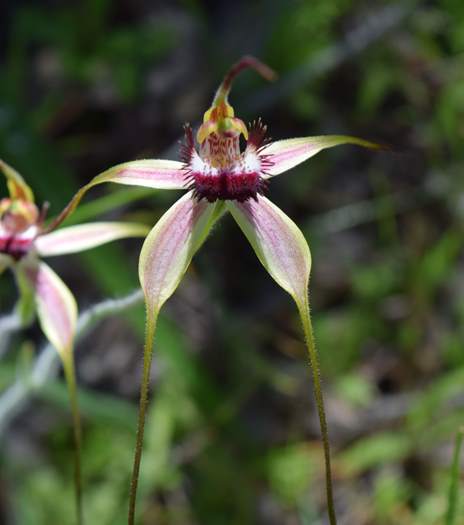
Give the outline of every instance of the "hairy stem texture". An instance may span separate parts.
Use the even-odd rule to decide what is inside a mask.
[[[156,327],[157,315],[154,316],[147,312],[145,342],[143,360],[143,368],[140,392],[139,409],[135,450],[133,468],[130,489],[128,520],[128,525],[134,525],[135,521],[135,510],[142,452],[146,414],[148,402],[151,364],[152,360],[154,338]]]
[[[310,314],[309,301],[307,298],[303,304],[298,306],[299,311],[303,327],[309,358],[312,375],[314,392],[318,413],[321,431],[324,452],[327,504],[330,525],[337,525],[333,495],[330,449],[327,424],[321,382],[321,378],[319,361],[316,348]]]
[[[75,494],[77,521],[78,525],[83,525],[82,485],[81,461],[82,437],[81,420],[80,416],[78,399],[75,372],[73,355],[71,354],[62,362],[70,400],[73,427],[74,447],[74,476]]]

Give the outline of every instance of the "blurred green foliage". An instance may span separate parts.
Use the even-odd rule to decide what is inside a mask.
[[[453,511],[456,525],[464,514],[464,497],[449,498],[450,472],[456,433],[464,418],[464,262],[463,257],[464,147],[464,2],[453,0],[407,2],[316,1],[200,2],[86,2],[11,3],[0,25],[5,44],[0,53],[0,154],[28,179],[40,202],[51,201],[51,214],[56,214],[80,185],[111,164],[144,156],[164,156],[163,150],[180,137],[180,121],[200,119],[222,72],[241,54],[253,53],[263,58],[280,73],[278,98],[262,111],[273,138],[326,133],[349,133],[391,144],[392,153],[375,154],[346,147],[323,154],[273,182],[269,194],[299,224],[309,240],[314,260],[311,290],[316,335],[321,358],[333,448],[337,507],[344,522],[362,525],[439,525]],[[139,498],[141,524],[179,525],[316,524],[324,512],[321,451],[298,320],[290,300],[270,282],[232,222],[224,219],[211,236],[161,320],[157,336],[153,388]],[[84,422],[85,511],[89,524],[124,524],[134,440],[137,389],[141,351],[138,343],[143,333],[143,311],[141,307],[97,329],[77,350]],[[72,524],[72,439],[65,390],[60,378],[35,395],[34,404],[11,428],[1,453],[0,521],[11,515],[19,525]],[[137,242],[127,242],[55,262],[83,308],[100,297],[123,295],[137,286]],[[133,218],[152,225],[175,196],[129,188],[103,188],[91,195],[69,222],[105,217]],[[33,328],[14,340],[12,350],[0,363],[0,385],[2,390],[29,366],[20,349],[25,338],[39,342]],[[392,30],[324,70],[327,53],[342,53],[379,28],[392,8],[406,11]],[[0,291],[2,311],[14,304],[15,289],[5,274]],[[239,82],[231,98],[237,113],[253,94],[242,90]],[[322,72],[292,85],[287,78],[304,71],[309,64]],[[455,460],[453,488],[464,485]],[[254,93],[272,89],[250,79]]]

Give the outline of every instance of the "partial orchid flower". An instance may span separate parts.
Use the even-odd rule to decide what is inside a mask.
[[[180,161],[154,159],[129,162],[115,166],[97,176],[76,194],[64,212],[69,214],[91,187],[106,182],[141,186],[158,189],[185,189],[189,190],[161,217],[144,242],[139,263],[139,274],[146,301],[147,324],[140,406],[129,510],[129,525],[134,523],[136,496],[149,385],[149,375],[157,318],[161,308],[177,287],[191,260],[219,218],[226,212],[230,212],[249,241],[262,264],[277,283],[293,297],[301,318],[312,369],[313,381],[324,446],[328,508],[331,525],[336,523],[332,491],[329,443],[320,379],[319,363],[315,347],[309,309],[308,288],[311,260],[308,244],[298,226],[264,195],[272,178],[287,171],[327,148],[344,144],[350,144],[376,149],[381,148],[376,144],[358,138],[342,135],[302,137],[270,142],[266,139],[267,127],[259,119],[248,127],[236,116],[228,98],[233,79],[244,69],[253,68],[264,78],[272,80],[275,76],[273,71],[253,57],[244,57],[230,69],[216,93],[211,106],[204,115],[203,121],[196,134],[197,147],[192,129],[187,125]],[[241,151],[240,140],[242,134],[247,146]]]
[[[76,330],[77,308],[74,296],[60,278],[41,258],[79,252],[119,239],[129,237],[144,237],[149,229],[143,225],[134,223],[114,222],[99,222],[68,227],[52,232],[44,226],[46,206],[40,210],[35,203],[32,190],[12,167],[0,160],[0,169],[6,177],[10,197],[0,199],[0,274],[8,268],[12,270],[16,278],[20,295],[17,312],[25,326],[33,320],[35,312],[44,334],[57,351],[62,361],[70,398],[74,431],[75,451],[75,482],[78,523],[82,524],[82,491],[80,457],[81,445],[81,425],[78,405],[73,352],[73,344]]]

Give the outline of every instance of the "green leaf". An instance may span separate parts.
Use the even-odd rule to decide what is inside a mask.
[[[343,453],[340,458],[340,463],[349,475],[356,475],[368,469],[376,467],[380,465],[390,464],[401,459],[406,456],[410,449],[411,445],[410,441],[407,436],[397,432],[385,432],[358,441],[350,448]]]

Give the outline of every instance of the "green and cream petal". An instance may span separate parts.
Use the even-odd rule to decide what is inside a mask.
[[[306,302],[311,265],[311,256],[307,242],[297,225],[273,203],[265,197],[258,195],[256,200],[250,199],[242,203],[228,201],[227,206],[236,221],[249,241],[262,264],[277,283],[292,296],[298,305],[302,305]]]
[[[223,204],[219,202],[211,204],[204,200],[200,201],[192,197],[192,192],[188,192],[176,202],[171,207],[159,220],[146,238],[141,251],[139,263],[139,276],[146,300],[148,316],[156,316],[164,303],[174,292],[187,269],[193,256],[206,238],[212,227],[222,213]]]
[[[24,277],[28,282],[33,292],[39,323],[46,337],[55,348],[64,362],[68,362],[72,353],[77,321],[77,306],[73,295],[57,274],[47,265],[43,262],[33,260],[25,262],[21,269]]]
[[[113,222],[95,222],[62,228],[38,237],[35,242],[35,246],[40,256],[55,256],[79,252],[93,248],[118,239],[133,237],[143,237],[147,235],[150,229],[147,226],[135,223]]]
[[[346,144],[351,144],[373,149],[383,149],[383,146],[361,139],[355,137],[340,135],[329,135],[327,136],[319,136],[295,138],[276,141],[263,146],[260,150],[260,156],[266,157],[267,163],[265,177],[272,177],[287,171],[315,155],[322,150],[336,146]]]

